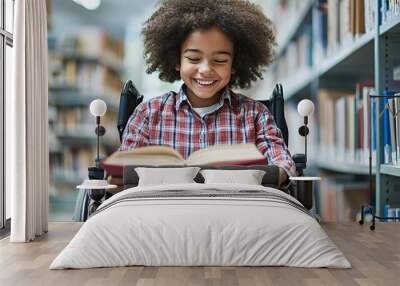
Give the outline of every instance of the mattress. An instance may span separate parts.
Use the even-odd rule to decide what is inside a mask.
[[[350,268],[350,264],[343,254],[330,239],[314,217],[294,198],[277,189],[254,185],[224,184],[193,184],[184,184],[148,186],[139,186],[122,191],[105,201],[80,229],[71,241],[52,262],[49,269],[113,267],[137,265],[152,266],[276,266],[311,267]]]

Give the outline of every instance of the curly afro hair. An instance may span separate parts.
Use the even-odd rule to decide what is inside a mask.
[[[160,79],[165,81],[172,82],[180,79],[180,74],[175,68],[180,62],[180,53],[181,45],[189,34],[196,30],[203,30],[216,26],[232,40],[234,45],[234,58],[232,67],[235,71],[231,78],[229,85],[232,87],[249,88],[252,82],[262,78],[263,68],[271,63],[274,57],[275,33],[272,23],[263,13],[260,7],[245,0],[161,0],[160,6],[144,24],[142,32],[144,37],[145,57],[148,65],[147,74],[158,70]]]

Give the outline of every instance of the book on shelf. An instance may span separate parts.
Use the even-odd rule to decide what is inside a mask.
[[[393,98],[383,97],[383,110],[379,115],[383,117],[383,121],[384,155],[384,163],[389,164],[398,165],[399,163],[400,135],[399,133],[400,129],[399,112],[400,98]],[[383,96],[391,96],[395,95],[395,92],[391,91],[384,91]]]
[[[375,0],[365,0],[364,2],[364,6],[365,24],[365,31],[367,32],[372,31],[375,27]]]
[[[390,117],[389,115],[390,109],[388,102],[388,98],[384,97],[383,100],[384,109],[383,114],[383,132],[384,160],[384,164],[388,164],[392,162],[391,146],[391,142]]]
[[[327,18],[328,24],[327,28],[328,38],[328,53],[334,53],[332,52],[339,48],[338,47],[340,43],[340,30],[339,25],[340,21],[339,16],[340,18],[339,7],[339,0],[328,0],[328,16],[327,14],[328,20]]]
[[[387,21],[391,19],[400,15],[400,5],[399,1],[391,0],[380,0],[380,5],[379,5],[381,8],[380,14],[381,12],[381,18],[382,24]]]
[[[346,149],[349,147],[346,144],[348,134],[347,127],[348,118],[347,114],[347,105],[346,107],[348,97],[353,97],[350,95],[344,95],[337,99],[335,103],[335,123],[336,127],[335,129],[336,133],[335,138],[335,144],[336,148],[335,152],[339,161],[344,161],[346,157]]]
[[[317,63],[321,61],[325,58],[327,46],[328,46],[328,38],[327,34],[328,18],[327,5],[325,1],[318,1],[312,11],[312,31],[313,37],[312,35],[313,43],[313,64]]]
[[[371,146],[370,142],[369,131],[372,126],[371,124],[372,120],[372,110],[370,104],[369,95],[374,93],[374,87],[373,82],[369,81],[358,83],[356,85],[356,104],[358,107],[358,113],[357,115],[359,124],[358,127],[359,132],[358,136],[359,144],[357,147],[358,151],[358,157],[363,164],[367,164],[369,157],[369,150]],[[372,149],[372,155],[374,158],[375,149]],[[375,130],[372,130],[371,134],[374,135]]]
[[[195,151],[185,160],[179,152],[168,146],[159,146],[155,145],[140,147],[136,149],[124,151],[117,151],[112,154],[101,163],[102,167],[106,170],[108,174],[117,177],[122,177],[123,167],[129,165],[152,166],[182,166],[205,165],[219,166],[228,165],[264,165],[267,163],[266,159],[257,148],[254,144],[250,144],[215,145]]]
[[[355,12],[354,20],[355,18],[355,23],[354,32],[353,30],[354,35],[359,35],[365,33],[365,5],[364,1],[366,0],[355,0],[355,9],[354,14]]]
[[[338,154],[337,152],[339,148],[341,152],[344,151],[345,143],[345,130],[343,130],[343,125],[341,121],[343,116],[345,116],[345,110],[337,107],[337,102],[340,98],[345,97],[348,93],[341,91],[322,89],[320,88],[318,98],[319,111],[320,133],[320,145],[325,155],[329,158],[334,158],[337,154],[337,159],[345,157],[344,154]],[[340,106],[340,100],[339,103]]]
[[[348,43],[346,42],[351,42],[353,35],[351,31],[351,27],[350,10],[350,1],[348,0],[341,0],[339,4],[339,36],[340,42],[342,45]]]

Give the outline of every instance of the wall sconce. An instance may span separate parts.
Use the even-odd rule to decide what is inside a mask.
[[[100,141],[100,137],[104,135],[106,131],[105,127],[101,125],[100,124],[100,117],[104,116],[105,112],[106,114],[107,107],[106,103],[103,100],[99,99],[95,99],[97,100],[93,100],[90,104],[90,113],[94,116],[96,117],[96,127],[95,132],[97,136],[97,155],[95,161],[96,167],[94,168],[89,168],[89,177],[90,179],[91,171],[96,172],[95,179],[103,179],[104,173],[104,169],[103,171],[100,167],[100,158],[99,151]]]
[[[301,136],[305,137],[305,164],[307,163],[307,135],[309,134],[308,123],[308,116],[310,116],[314,111],[314,105],[312,101],[308,99],[303,99],[298,103],[297,110],[300,115],[304,118],[304,125],[301,126],[298,131]]]

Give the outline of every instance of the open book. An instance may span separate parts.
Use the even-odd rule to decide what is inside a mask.
[[[150,166],[181,166],[204,165],[222,166],[223,165],[248,165],[267,164],[266,159],[256,147],[255,144],[247,144],[221,145],[214,145],[207,148],[198,150],[194,152],[185,160],[179,152],[168,146],[157,146],[155,145],[142,147],[127,151],[118,151],[114,153],[102,162],[102,167],[111,175],[117,177],[122,177],[123,166],[129,165]]]

